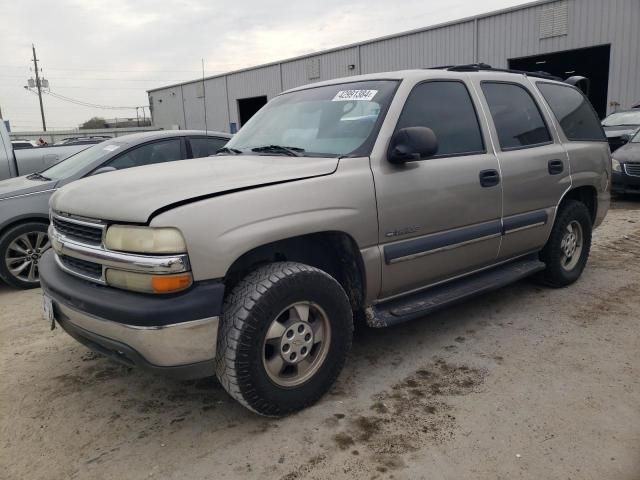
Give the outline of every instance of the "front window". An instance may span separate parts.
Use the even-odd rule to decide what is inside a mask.
[[[264,151],[264,147],[277,146],[286,148],[302,156],[321,156],[328,157],[369,155],[374,141],[388,107],[393,97],[397,81],[365,81],[304,89],[278,96],[258,112],[230,141],[225,147],[230,150],[248,154],[254,149],[271,153],[279,151],[273,149]]]
[[[607,117],[601,124],[606,127],[623,126],[633,126],[640,125],[640,109],[639,111],[621,112],[615,113]]]
[[[88,166],[92,165],[98,159],[112,152],[122,148],[126,144],[114,142],[108,142],[95,145],[79,152],[65,159],[45,170],[40,172],[42,176],[54,180],[59,180],[68,178],[78,173]]]

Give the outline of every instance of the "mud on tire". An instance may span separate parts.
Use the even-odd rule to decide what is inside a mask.
[[[352,342],[353,322],[351,307],[345,291],[335,279],[323,271],[307,265],[291,262],[283,262],[262,266],[241,280],[226,298],[218,336],[216,366],[216,373],[222,385],[228,393],[246,407],[261,415],[270,416],[282,416],[302,409],[316,402],[332,386],[343,367]],[[272,337],[272,328],[277,319],[292,305],[296,305],[302,302],[307,302],[323,313],[323,322],[328,328],[325,354],[322,361],[317,363],[312,375],[297,385],[283,385],[273,378],[265,360],[268,349],[290,348],[284,335],[292,335],[300,329],[301,335],[297,345],[311,338],[304,329],[308,326],[296,318],[285,320],[282,339],[276,339],[273,346],[265,344],[268,332]],[[308,318],[309,326],[318,321],[309,314]],[[298,346],[298,353],[305,353],[305,347]]]
[[[547,267],[541,274],[539,278],[544,284],[557,288],[567,286],[578,280],[586,265],[590,252],[592,236],[592,222],[590,214],[586,206],[581,202],[570,200],[563,205],[557,215],[549,240],[541,253],[540,257]],[[566,252],[571,250],[571,245],[575,242],[579,242],[580,249],[575,251],[575,258],[567,257]],[[576,241],[576,233],[571,236],[572,232],[579,232],[579,237]],[[569,249],[565,243],[569,241]]]

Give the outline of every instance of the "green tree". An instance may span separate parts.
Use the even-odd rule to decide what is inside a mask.
[[[98,129],[105,128],[106,126],[106,122],[104,118],[98,117],[94,117],[90,119],[81,124],[79,128],[82,129]]]

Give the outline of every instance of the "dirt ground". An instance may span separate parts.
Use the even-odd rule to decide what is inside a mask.
[[[121,367],[87,350],[58,329],[51,333],[40,316],[40,291],[17,292],[0,285],[0,479],[282,479],[544,479],[640,479],[640,201],[616,202],[603,227],[596,232],[591,260],[581,280],[569,289],[551,290],[526,281],[412,323],[385,330],[359,329],[346,367],[335,388],[314,407],[288,418],[276,420],[257,417],[230,399],[214,379],[181,383]]]

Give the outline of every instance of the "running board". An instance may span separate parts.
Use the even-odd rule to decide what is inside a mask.
[[[422,317],[439,309],[483,293],[498,289],[543,270],[546,268],[544,263],[539,260],[537,254],[484,271],[441,285],[397,299],[388,301],[374,306],[367,313],[367,322],[371,327],[380,328],[394,325]]]

